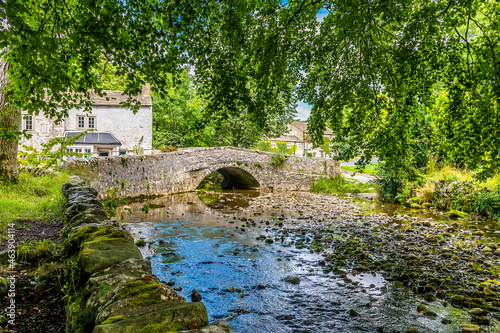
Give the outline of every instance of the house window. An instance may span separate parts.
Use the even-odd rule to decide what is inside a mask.
[[[88,128],[91,129],[95,129],[95,118],[93,115],[92,117],[88,117]]]
[[[274,141],[272,141],[271,146],[272,144],[272,148],[276,148],[276,142]]]
[[[85,117],[83,116],[77,116],[77,128],[81,129],[85,128]]]
[[[299,143],[298,145],[298,149],[301,150],[303,150],[304,146],[303,148],[303,143]]]
[[[287,144],[287,149],[290,149],[292,145],[289,141]]]
[[[33,130],[33,116],[31,115],[26,115],[24,118],[25,130]]]
[[[84,148],[84,152],[87,154],[91,154],[91,149],[89,148]]]

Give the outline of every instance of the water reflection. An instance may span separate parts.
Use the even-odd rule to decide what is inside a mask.
[[[222,319],[229,321],[234,331],[238,333],[271,332],[377,332],[383,328],[385,332],[404,331],[410,327],[416,328],[420,332],[457,332],[460,321],[467,322],[471,319],[468,314],[437,302],[427,306],[439,315],[437,319],[430,319],[418,313],[415,309],[421,301],[414,298],[409,288],[387,281],[378,273],[349,274],[345,277],[329,272],[323,272],[322,256],[307,249],[298,249],[290,244],[298,239],[291,235],[274,236],[268,243],[257,240],[278,234],[271,232],[274,227],[265,223],[271,218],[277,220],[283,217],[284,207],[272,206],[250,212],[246,210],[250,202],[260,194],[254,191],[229,191],[209,198],[200,198],[194,193],[173,195],[128,205],[128,210],[118,209],[118,217],[132,233],[135,239],[145,239],[149,244],[141,250],[144,257],[151,260],[154,273],[162,280],[171,285],[189,301],[192,289],[199,291],[207,308],[210,321]],[[378,211],[388,214],[414,214],[409,209],[397,212],[399,208],[388,205],[384,207],[371,203],[357,203],[368,211]],[[305,213],[295,212],[297,223],[305,224],[311,217]],[[456,320],[450,325],[441,324],[441,319],[449,316],[451,309]],[[432,213],[418,211],[419,219],[436,218]],[[291,284],[284,281],[287,276],[299,277],[300,284]],[[141,208],[145,205],[151,207],[147,215]],[[355,309],[357,316],[352,316],[351,309]],[[304,233],[303,238],[313,237]],[[448,218],[439,214],[443,221]],[[473,221],[458,221],[465,224]]]

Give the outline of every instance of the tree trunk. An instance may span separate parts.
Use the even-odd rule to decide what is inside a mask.
[[[17,135],[13,135],[20,121],[21,115],[19,111],[9,107],[8,102],[9,93],[5,91],[5,90],[9,83],[7,72],[11,67],[10,63],[4,62],[0,62],[0,181],[17,182],[19,174],[18,170],[17,161],[18,138]]]

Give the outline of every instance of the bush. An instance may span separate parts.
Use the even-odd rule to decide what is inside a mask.
[[[254,148],[259,151],[271,152],[272,150],[272,146],[270,141],[268,140],[263,140],[258,142],[257,142]]]
[[[168,145],[162,145],[160,149],[162,153],[163,152],[173,152],[179,150],[176,147]]]
[[[273,155],[271,159],[270,164],[274,166],[275,167],[279,167],[284,164],[285,160],[286,162],[286,157],[281,153],[277,153]]]
[[[404,185],[403,180],[399,178],[388,174],[385,174],[378,178],[374,181],[378,189],[379,195],[382,200],[389,202],[402,202],[405,196],[403,192],[404,190]]]

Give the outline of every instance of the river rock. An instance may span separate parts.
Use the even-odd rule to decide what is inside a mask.
[[[299,284],[301,281],[299,277],[292,276],[288,276],[284,278],[284,281],[288,283],[295,284]]]
[[[486,297],[487,296],[494,296],[497,294],[494,291],[487,287],[485,287],[483,291]]]
[[[483,314],[484,311],[480,308],[474,308],[470,310],[470,313],[474,315],[478,316],[482,314]]]
[[[200,302],[202,298],[202,297],[199,292],[195,289],[194,288],[191,294],[191,300],[194,302]]]
[[[423,304],[421,304],[417,306],[417,311],[421,313],[422,313],[427,310],[427,307]]]
[[[462,330],[463,333],[477,333],[481,332],[481,328],[477,325],[471,324],[461,324],[460,326]]]
[[[456,210],[450,210],[448,213],[448,217],[466,217],[470,214],[467,214],[467,213]]]
[[[234,333],[231,329],[229,324],[225,321],[219,321],[212,323],[213,324],[201,328],[189,330],[190,331],[178,331],[178,333]]]
[[[465,300],[465,296],[461,295],[454,295],[451,297],[451,301],[454,302],[463,302]]]

